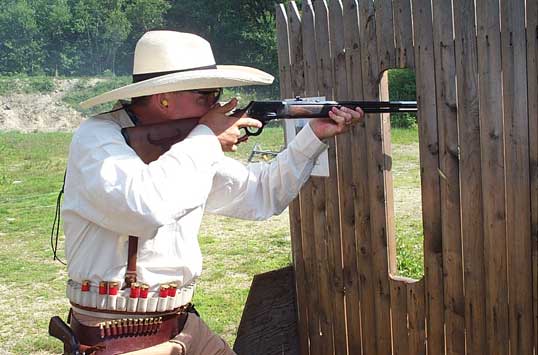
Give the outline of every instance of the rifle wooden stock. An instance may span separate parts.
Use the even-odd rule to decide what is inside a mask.
[[[163,153],[169,150],[172,145],[185,139],[198,123],[199,118],[192,118],[188,119],[183,119],[167,122],[149,125],[136,126],[122,129],[122,132],[128,144],[146,164],[158,159]]]
[[[417,103],[413,101],[313,101],[299,99],[292,101],[252,101],[246,108],[234,111],[233,116],[238,117],[246,116],[254,118],[262,122],[262,128],[256,129],[244,128],[246,136],[256,136],[262,133],[263,128],[269,121],[278,119],[319,118],[328,117],[328,112],[334,107],[345,107],[352,108],[361,107],[365,113],[390,113],[417,112]],[[172,145],[186,138],[190,132],[198,123],[199,118],[189,118],[156,124],[124,128],[122,132],[127,142],[143,161],[147,164],[157,159],[164,153],[169,150]]]

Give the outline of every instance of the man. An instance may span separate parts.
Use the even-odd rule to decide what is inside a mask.
[[[247,219],[265,219],[284,210],[308,178],[316,158],[326,147],[321,140],[343,132],[364,115],[361,109],[333,109],[328,118],[312,120],[271,164],[254,164],[247,167],[222,153],[238,149],[242,127],[261,127],[260,121],[245,117],[231,117],[226,115],[238,105],[236,98],[221,106],[218,101],[222,87],[270,84],[274,78],[268,74],[252,68],[236,66],[216,66],[209,43],[196,35],[169,31],[150,31],[137,42],[134,58],[133,83],[81,103],[85,107],[116,100],[131,99],[129,104],[121,102],[113,111],[98,115],[84,122],[73,136],[67,167],[64,203],[62,207],[69,275],[68,296],[72,305],[71,326],[88,353],[103,354],[234,354],[225,342],[210,331],[190,306],[194,282],[201,272],[201,256],[197,235],[204,211]],[[145,164],[129,146],[122,134],[122,128],[177,120],[199,116],[198,124],[183,141],[175,144],[155,161]]]

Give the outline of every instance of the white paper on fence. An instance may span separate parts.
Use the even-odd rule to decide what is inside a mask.
[[[296,119],[284,120],[285,138],[285,143],[287,147],[288,145],[302,128],[307,124],[310,119],[306,118],[302,118],[300,119]],[[328,155],[327,149],[317,158],[314,167],[311,173],[311,177],[312,176],[330,177]],[[326,97],[310,97],[302,99],[306,101],[311,100],[318,100],[324,101]],[[287,101],[294,101],[294,99],[290,100],[284,100]]]

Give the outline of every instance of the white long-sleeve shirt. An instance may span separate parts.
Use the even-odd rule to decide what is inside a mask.
[[[69,277],[75,281],[90,280],[93,286],[102,281],[123,281],[127,263],[128,235],[139,236],[137,267],[138,281],[148,284],[153,291],[161,284],[176,282],[180,286],[188,283],[200,275],[202,268],[202,257],[197,237],[204,211],[239,218],[261,220],[282,212],[299,191],[301,186],[308,178],[316,158],[327,147],[313,133],[308,124],[289,146],[271,164],[261,163],[245,165],[224,155],[217,138],[207,126],[198,124],[186,139],[174,145],[156,161],[146,165],[126,143],[120,129],[134,125],[124,109],[94,117],[84,122],[74,134],[68,159],[64,201],[62,208]]]

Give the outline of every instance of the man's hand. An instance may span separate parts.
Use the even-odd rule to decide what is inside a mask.
[[[223,151],[234,152],[237,150],[237,144],[242,142],[245,140],[239,140],[242,134],[240,129],[246,127],[261,128],[262,125],[260,121],[247,117],[238,117],[228,116],[227,113],[234,109],[238,103],[237,99],[234,98],[227,103],[221,106],[220,104],[210,110],[199,120],[199,124],[203,124],[207,126],[212,130],[219,140]]]
[[[344,107],[338,108],[334,107],[329,113],[329,118],[323,118],[311,120],[310,123],[311,128],[316,136],[321,140],[327,138],[349,131],[350,126],[363,120],[364,113],[360,107],[358,107],[354,110]]]

